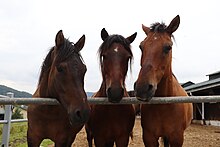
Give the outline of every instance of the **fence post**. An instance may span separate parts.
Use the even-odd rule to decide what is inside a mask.
[[[4,120],[8,120],[7,121],[6,125],[5,123],[3,127],[2,140],[2,145],[0,146],[5,147],[9,147],[9,141],[10,133],[11,123],[12,109],[12,105],[5,105],[5,111]],[[8,92],[7,94],[8,98],[12,98],[14,97],[14,93]]]
[[[206,125],[205,116],[205,105],[206,104],[202,103],[202,119],[203,125]]]

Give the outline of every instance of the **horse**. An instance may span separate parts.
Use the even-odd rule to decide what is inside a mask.
[[[178,29],[180,22],[180,18],[178,14],[170,23],[167,27],[164,23],[155,23],[148,27],[142,25],[143,30],[147,36],[140,44],[140,48],[142,52],[141,59],[141,67],[136,83],[135,90],[135,94],[138,100],[145,101],[150,101],[154,96],[157,97],[182,96],[187,96],[186,92],[180,85],[172,71],[172,47],[173,43],[172,41],[173,35],[171,34]],[[190,125],[192,118],[192,103],[178,103],[174,104],[141,104],[141,122],[143,133],[143,139],[145,146],[150,147],[155,147],[159,146],[158,140],[161,136],[164,141],[164,146],[179,147],[183,146],[184,136],[184,130]]]
[[[89,146],[91,147],[93,138],[94,136],[94,142],[96,147],[112,147],[115,143],[117,147],[124,147],[128,146],[129,141],[129,137],[132,133],[133,128],[135,119],[135,113],[134,109],[132,105],[121,105],[117,104],[125,95],[125,97],[129,96],[126,90],[125,84],[125,80],[127,73],[128,67],[130,61],[130,69],[133,56],[130,45],[136,37],[137,32],[126,38],[118,34],[110,35],[107,32],[104,27],[101,32],[101,37],[103,41],[98,51],[101,70],[102,76],[102,82],[99,90],[93,96],[93,98],[100,97],[106,97],[109,102],[116,103],[116,105],[91,105],[91,113],[90,118],[86,126],[87,138]]]
[[[70,147],[74,140],[77,134],[88,120],[90,112],[90,108],[87,101],[87,97],[84,88],[84,78],[86,71],[86,66],[83,61],[80,51],[83,47],[85,42],[85,34],[74,44],[64,37],[62,30],[57,33],[55,40],[55,46],[51,48],[44,61],[42,65],[38,86],[32,97],[39,98],[37,97],[46,98],[54,98],[59,101],[60,105],[29,105],[27,112],[28,120],[28,124],[27,137],[28,147],[39,147],[41,143],[44,139],[50,139],[54,142],[56,147]]]

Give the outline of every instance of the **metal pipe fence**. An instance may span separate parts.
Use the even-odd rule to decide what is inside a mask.
[[[93,104],[104,105],[127,104],[159,104],[178,103],[211,103],[220,102],[220,95],[215,95],[217,96],[186,96],[168,97],[155,97],[149,102],[138,101],[136,97],[125,97],[118,103],[113,103],[107,101],[109,100],[103,97],[89,98],[88,99],[88,103]],[[58,105],[59,103],[56,99],[52,98],[10,98],[12,99],[5,98],[1,98],[0,100],[0,104],[5,105],[27,105],[32,104],[51,105]]]
[[[0,121],[0,123],[4,124],[3,126],[2,141],[1,146],[7,147],[9,146],[9,142],[10,130],[11,123],[19,122],[23,122],[27,121],[27,119],[23,119],[11,120],[12,112],[12,105],[28,105],[32,104],[49,105],[57,105],[60,103],[54,98],[14,98],[14,94],[12,93],[7,93],[7,96],[4,96],[0,95],[0,105],[5,105],[5,111],[4,120]],[[215,95],[217,96],[188,96],[168,97],[155,97],[149,102],[138,101],[136,97],[125,97],[118,103],[111,103],[107,101],[109,100],[103,97],[89,98],[88,99],[88,103],[93,104],[103,105],[128,104],[159,104],[180,103],[215,103],[220,102],[220,95]]]

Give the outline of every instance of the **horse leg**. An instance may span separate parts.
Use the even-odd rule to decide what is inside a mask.
[[[31,135],[31,134],[29,131],[27,134],[27,139],[28,147],[39,147],[41,143],[43,140],[43,138],[40,138],[36,136]]]
[[[159,147],[159,145],[158,141],[159,137],[155,137],[153,134],[149,133],[146,131],[144,131],[143,134],[143,140],[145,147]]]
[[[110,142],[107,142],[105,143],[105,147],[113,147],[114,145],[114,141]]]
[[[65,143],[55,143],[55,147],[71,147],[71,144]]]
[[[29,139],[27,140],[28,146],[29,147],[39,147],[42,141],[42,140],[35,141],[37,140],[35,139],[34,141]]]
[[[59,138],[59,140],[55,141],[55,147],[71,147],[73,142],[74,142],[76,135],[74,136],[70,136],[65,139],[66,138]]]
[[[164,147],[169,147],[169,141],[167,137],[163,137],[163,139]]]
[[[94,142],[96,147],[113,147],[114,143],[115,142],[105,142],[107,141],[103,139],[105,138],[99,137],[94,137]]]
[[[72,143],[73,142],[68,141],[70,142],[55,142],[55,147],[71,147]]]
[[[92,143],[93,137],[92,133],[88,127],[87,124],[85,128],[87,136],[87,140],[89,147],[92,147]]]
[[[125,135],[116,139],[116,147],[127,147],[129,142],[129,135]]]
[[[72,143],[55,143],[55,147],[71,147]]]
[[[183,133],[177,133],[177,134],[170,136],[169,140],[170,146],[171,147],[182,147],[184,139],[184,137]]]

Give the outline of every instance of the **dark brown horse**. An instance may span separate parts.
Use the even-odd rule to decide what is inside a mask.
[[[135,90],[136,96],[139,100],[144,101],[150,101],[153,96],[157,97],[180,96],[187,96],[187,94],[178,82],[176,78],[173,74],[171,65],[172,57],[172,42],[171,38],[173,37],[172,33],[176,31],[180,23],[180,17],[176,16],[167,27],[164,23],[155,23],[149,28],[143,25],[142,26],[144,32],[146,33],[147,37],[141,42],[140,47],[142,51],[141,62],[141,69],[138,78],[136,82]],[[184,135],[184,130],[190,125],[192,117],[192,103],[177,103],[175,104],[143,104],[141,107],[141,123],[143,130],[143,139],[145,146],[150,147],[155,147],[159,146],[158,141],[159,137],[162,137],[164,140],[165,146],[177,147],[181,147],[183,145]]]
[[[86,66],[83,64],[81,56],[79,52],[83,48],[85,40],[85,36],[83,35],[76,44],[74,44],[68,40],[64,38],[62,31],[59,31],[56,36],[55,43],[57,44],[50,50],[43,63],[39,80],[38,88],[32,97],[52,98],[56,98],[60,103],[60,105],[30,105],[28,108],[28,126],[27,139],[29,147],[39,147],[42,140],[48,138],[55,142],[55,147],[70,147],[75,138],[76,135],[87,121],[89,117],[90,110],[89,106],[87,102],[87,98],[86,94],[84,90],[84,78],[86,70]]]
[[[124,96],[128,96],[125,85],[125,80],[129,64],[133,57],[132,52],[129,45],[133,42],[136,37],[136,33],[127,38],[120,35],[109,35],[105,29],[102,29],[101,33],[101,37],[104,42],[100,45],[99,52],[100,63],[103,81],[99,90],[93,97],[106,97],[111,102],[115,103],[119,102]],[[129,140],[129,135],[131,135],[134,124],[135,118],[135,114],[134,109],[132,105],[91,105],[91,116],[88,123],[87,128],[87,138],[90,146],[92,146],[92,137],[94,137],[94,142],[97,147],[112,147],[115,143],[117,147],[127,147]]]

